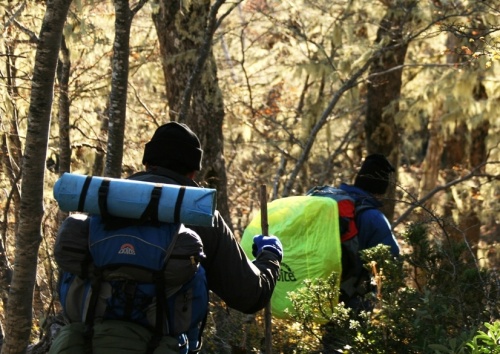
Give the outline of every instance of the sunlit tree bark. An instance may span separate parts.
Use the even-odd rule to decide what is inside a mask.
[[[71,68],[70,51],[66,44],[64,36],[61,45],[60,58],[57,67],[57,79],[59,83],[58,121],[59,131],[59,154],[53,157],[54,168],[53,172],[57,173],[61,176],[67,172],[71,172],[70,117],[69,81]],[[58,214],[59,222],[62,222],[69,214],[59,209]]]
[[[107,154],[104,175],[117,178],[121,177],[122,167],[124,135],[126,116],[128,79],[129,69],[130,39],[131,24],[134,16],[144,5],[147,0],[141,0],[134,8],[130,8],[128,0],[115,0],[115,36],[113,48],[112,71],[113,71],[111,85],[109,117],[109,131],[107,149]]]
[[[57,172],[61,175],[66,172],[70,172],[71,157],[70,136],[70,110],[69,87],[70,70],[71,66],[70,56],[70,52],[66,45],[64,37],[61,46],[61,55],[57,69],[57,76],[59,83],[60,94],[59,95],[59,110],[58,114],[59,132],[59,152],[58,161],[56,161]]]
[[[121,177],[123,150],[124,134],[126,114],[128,75],[129,71],[129,45],[132,14],[129,5],[128,0],[115,0],[115,36],[113,48],[112,70],[113,72],[111,84],[109,120],[109,131],[105,169],[104,175],[117,178]]]
[[[210,9],[210,1],[206,0],[188,3],[187,8],[182,8],[184,2],[161,0],[160,9],[153,17],[159,40],[171,120],[179,121],[179,113],[183,100],[184,92],[192,74],[200,54],[199,50],[203,45],[206,34],[207,22]],[[204,152],[202,172],[196,177],[200,181],[206,183],[209,187],[217,189],[217,207],[227,222],[230,223],[227,195],[227,179],[223,148],[224,142],[222,128],[224,116],[223,101],[222,95],[218,85],[217,69],[211,48],[209,50],[208,55],[201,71],[200,79],[192,88],[192,98],[186,116],[180,119],[194,130],[200,139]]]
[[[71,0],[54,0],[48,2],[39,37],[32,82],[31,100],[28,115],[28,128],[22,166],[21,201],[19,229],[17,235],[13,278],[11,284],[6,315],[5,341],[1,354],[24,353],[27,347],[31,330],[33,292],[36,276],[37,258],[38,250],[41,239],[41,222],[43,214],[43,197],[45,164],[55,75],[63,28]]]

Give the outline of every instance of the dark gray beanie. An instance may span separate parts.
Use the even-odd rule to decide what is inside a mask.
[[[356,176],[354,185],[359,188],[363,189],[363,190],[373,194],[385,194],[389,185],[390,173],[395,172],[394,168],[384,155],[380,154],[373,154],[368,156],[367,156]]]
[[[195,133],[186,125],[182,123],[170,122],[159,127],[155,132],[151,140],[145,146],[143,160],[143,164],[147,163],[154,166],[164,167],[170,165],[171,162],[175,162],[185,166],[190,169],[198,171],[201,170],[203,151],[199,140]]]

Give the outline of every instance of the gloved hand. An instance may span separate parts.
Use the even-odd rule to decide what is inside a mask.
[[[257,258],[258,255],[264,250],[272,252],[278,256],[281,263],[283,256],[283,248],[281,243],[277,236],[270,235],[272,236],[256,235],[253,239],[252,252],[253,256]]]

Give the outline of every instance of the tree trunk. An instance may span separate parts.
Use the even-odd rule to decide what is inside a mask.
[[[423,175],[420,186],[419,198],[423,197],[436,186],[438,179],[438,174],[440,170],[444,151],[444,138],[442,129],[441,118],[437,114],[430,119],[429,128],[430,138],[424,162],[422,168]],[[456,36],[450,34],[447,38],[446,44],[448,48],[446,59],[448,64],[459,63],[460,58],[455,50],[458,44]]]
[[[162,0],[160,4],[160,9],[153,17],[159,40],[166,86],[166,93],[169,106],[171,120],[180,121],[178,116],[183,100],[183,96],[191,77],[200,54],[199,49],[203,47],[211,1],[190,2],[187,9],[181,9],[183,2]],[[203,162],[203,167],[197,179],[208,187],[217,189],[217,207],[228,224],[232,227],[228,205],[227,188],[227,178],[223,151],[224,141],[222,127],[224,118],[223,99],[218,83],[217,74],[217,69],[211,46],[206,61],[203,66],[199,82],[194,83],[190,107],[183,122],[187,124],[198,136],[204,151]]]
[[[101,125],[100,129],[100,133],[98,139],[98,145],[92,170],[93,175],[102,176],[104,169],[104,159],[105,155],[106,143],[108,135],[109,121],[109,114],[105,113],[109,110],[106,109],[106,112],[97,111],[98,115],[100,124]]]
[[[481,233],[481,221],[478,214],[482,207],[482,201],[475,197],[476,192],[475,187],[470,187],[469,192],[469,199],[470,205],[468,213],[464,217],[460,226],[462,230],[464,230],[466,239],[475,251],[479,244]],[[487,161],[488,153],[486,143],[489,131],[490,123],[488,120],[484,120],[476,127],[471,130],[471,144],[469,156],[469,160],[470,168],[474,168]],[[479,170],[479,172],[486,173],[486,166],[482,166]]]
[[[432,116],[428,125],[429,135],[429,139],[425,158],[422,164],[422,177],[420,183],[418,199],[421,199],[431,191],[435,187],[439,177],[440,165],[441,157],[443,152],[444,142],[442,131],[441,118],[442,111],[438,109],[434,116]],[[431,204],[430,201],[428,204],[429,208]]]
[[[18,184],[21,177],[22,147],[18,126],[19,118],[19,111],[16,102],[19,96],[16,62],[17,59],[15,43],[8,41],[4,43],[6,62],[5,70],[7,86],[6,90],[8,94],[4,101],[11,107],[9,114],[2,114],[2,123],[6,129],[6,133],[2,134],[1,151],[1,160],[3,171],[7,177],[11,187],[2,215],[3,219],[1,229],[2,245],[0,251],[0,291],[4,307],[7,307],[7,295],[10,282],[12,278],[12,269],[7,252],[8,245],[14,243],[9,241],[17,232],[19,221],[19,212],[21,200],[19,188]],[[13,232],[9,232],[8,224],[12,222],[14,226]],[[12,215],[15,220],[9,220]]]
[[[486,120],[473,129],[469,130],[466,123],[461,123],[453,138],[449,140],[454,143],[449,143],[450,151],[455,153],[448,156],[447,162],[452,163],[448,167],[450,171],[456,166],[462,165],[468,170],[476,167],[487,160],[487,156],[486,139],[488,135],[489,126],[489,122]],[[479,243],[481,232],[481,221],[476,211],[481,210],[482,201],[476,198],[476,192],[475,187],[464,187],[468,192],[464,194],[456,195],[454,200],[459,199],[458,208],[459,213],[458,218],[458,233],[451,232],[449,233],[459,241],[465,239],[475,252]],[[449,173],[450,178],[456,178],[455,173]],[[485,165],[479,171],[485,172]],[[471,143],[466,143],[468,139]],[[450,156],[454,156],[452,160]]]
[[[71,69],[70,54],[69,49],[67,48],[64,37],[61,44],[61,58],[58,63],[57,71],[57,75],[59,83],[59,110],[58,114],[59,132],[59,147],[58,168],[57,172],[61,175],[66,172],[70,172],[71,158],[70,135],[70,110],[69,89],[70,67]]]
[[[130,36],[132,20],[136,13],[143,7],[147,0],[141,0],[136,4],[134,8],[130,8],[128,0],[115,0],[115,36],[113,48],[112,71],[111,89],[109,103],[109,120],[106,162],[104,170],[104,175],[109,177],[120,178],[122,173],[123,148],[126,116],[128,84],[130,44]]]
[[[5,342],[1,354],[24,353],[28,345],[31,330],[32,314],[32,300],[36,274],[38,249],[41,239],[41,222],[43,214],[43,196],[45,161],[46,156],[52,104],[54,81],[63,28],[71,0],[54,0],[47,2],[47,7],[39,37],[32,82],[31,100],[28,115],[28,126],[22,167],[21,200],[19,230],[17,236],[13,278],[11,283],[9,300],[6,312]]]
[[[447,181],[451,180],[456,177],[456,168],[461,167],[469,170],[477,167],[487,160],[488,154],[486,144],[490,124],[488,120],[484,120],[474,127],[470,127],[470,121],[465,120],[457,122],[454,133],[446,143],[447,147],[443,156],[443,168],[447,169]],[[458,230],[451,230],[450,235],[460,241],[466,240],[471,248],[476,251],[481,233],[481,222],[477,211],[482,209],[481,201],[476,198],[476,186],[466,188],[468,193],[455,193],[455,197],[450,191],[447,195],[449,204],[453,203],[459,212],[457,218]],[[463,48],[471,46],[470,38],[480,38],[487,35],[489,30],[480,17],[471,16],[469,27],[466,31],[466,36],[458,36],[454,33],[450,33],[447,39],[448,53],[447,59],[449,64],[462,63],[467,63],[467,57],[460,54]],[[476,101],[488,100],[487,92],[481,78],[483,69],[476,70],[477,78],[475,83],[471,88],[471,97]],[[482,41],[474,41],[475,51],[479,52],[485,49]],[[446,217],[453,217],[449,206]],[[485,166],[481,166],[478,172],[485,172]],[[469,70],[475,70],[472,66]]]
[[[399,110],[398,100],[401,92],[402,78],[402,66],[405,60],[408,44],[404,39],[404,27],[411,19],[411,15],[416,2],[412,0],[398,0],[390,2],[387,12],[381,22],[377,34],[376,43],[380,43],[388,37],[389,41],[386,47],[387,51],[383,54],[381,58],[373,63],[370,69],[370,77],[367,89],[367,109],[365,127],[368,154],[379,153],[386,155],[393,165],[397,168],[398,164],[400,138],[395,120],[395,117]],[[391,182],[386,196],[387,198],[383,210],[389,220],[393,220],[395,201],[395,184]]]
[[[57,66],[57,77],[59,84],[59,98],[58,115],[59,137],[59,154],[55,156],[55,172],[61,176],[67,172],[71,172],[70,120],[70,110],[69,87],[70,71],[71,67],[70,52],[66,45],[64,35],[61,44],[61,56]],[[60,224],[67,218],[68,213],[58,209],[58,224]]]
[[[6,45],[5,50],[7,54],[7,63],[5,72],[7,73],[7,81],[8,85],[7,90],[10,96],[10,103],[12,106],[12,114],[6,125],[8,128],[9,133],[7,136],[8,157],[10,160],[8,165],[11,170],[8,174],[16,179],[20,173],[20,169],[22,158],[22,145],[19,136],[18,124],[19,120],[18,111],[16,104],[16,98],[19,97],[18,87],[16,82],[17,78],[16,61],[15,49],[10,45]]]
[[[488,120],[484,120],[476,127],[472,129],[471,136],[471,141],[470,162],[470,166],[473,168],[482,164],[487,161],[488,156],[487,145],[487,140],[489,133],[490,123]],[[487,172],[484,165],[479,171],[484,173]]]
[[[111,89],[110,96],[109,125],[109,130],[105,171],[104,176],[119,178],[121,177],[123,153],[124,132],[126,116],[127,94],[129,66],[129,47],[130,33],[132,18],[132,13],[129,6],[128,0],[115,0],[115,36],[113,49]]]

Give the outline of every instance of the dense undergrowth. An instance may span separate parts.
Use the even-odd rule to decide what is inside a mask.
[[[363,256],[367,267],[376,273],[372,298],[376,308],[371,312],[354,313],[332,300],[339,294],[333,286],[338,275],[334,274],[327,280],[308,280],[302,289],[290,294],[295,310],[291,311],[293,320],[273,320],[273,353],[384,353],[452,353],[456,354],[475,353],[500,353],[500,282],[495,269],[484,269],[478,266],[478,262],[466,241],[459,242],[448,240],[445,230],[439,235],[424,223],[409,225],[404,238],[409,248],[398,260],[394,260],[386,246],[381,246],[365,251]],[[224,335],[212,325],[204,348],[211,353],[261,353],[264,347],[264,327],[261,315],[247,317],[225,310],[226,323],[231,322],[224,330]],[[318,324],[327,322],[328,326]]]

